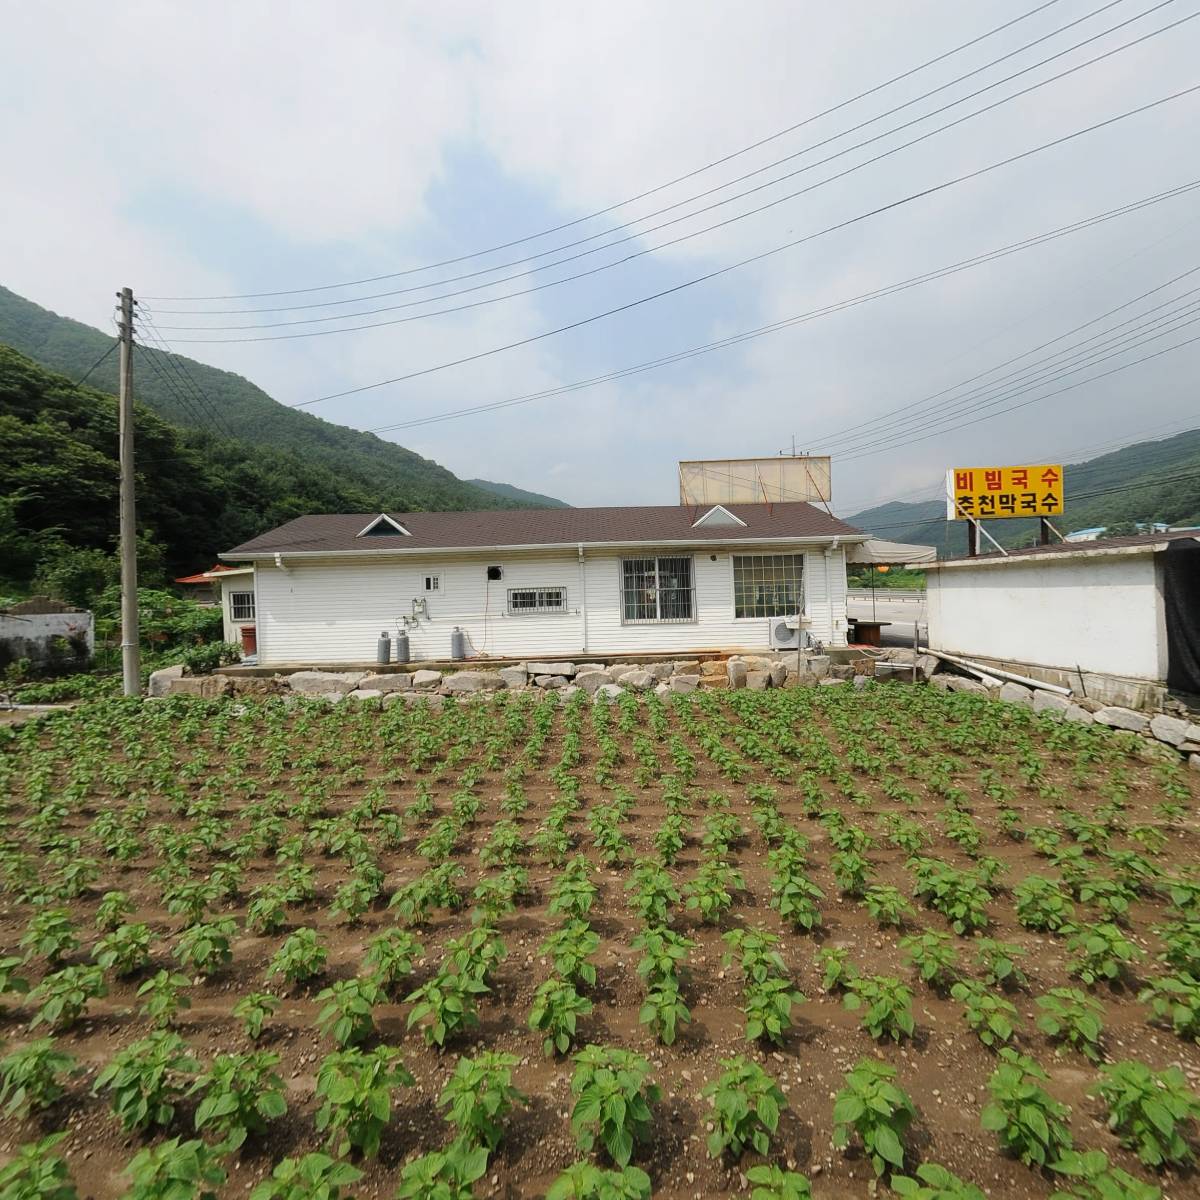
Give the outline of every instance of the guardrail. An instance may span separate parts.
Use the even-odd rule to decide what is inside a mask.
[[[906,602],[916,604],[924,604],[926,597],[926,590],[906,589],[877,589],[873,592],[869,589],[852,589],[847,591],[847,599],[851,601],[870,601],[874,595],[876,602]]]

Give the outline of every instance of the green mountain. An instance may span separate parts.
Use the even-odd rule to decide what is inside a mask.
[[[1173,525],[1200,524],[1200,428],[1157,441],[1141,442],[1081,463],[1065,465],[1065,513],[1053,523],[1064,534],[1076,529],[1105,526],[1113,533],[1133,533],[1137,524],[1162,522]],[[942,557],[966,553],[965,522],[946,522],[944,500],[915,503],[891,502],[861,511],[844,519],[850,523],[889,540],[935,545]],[[1006,519],[985,521],[986,530],[1004,546],[1015,547],[1032,544],[1038,534],[1036,520]]]
[[[566,502],[539,493],[527,491],[508,484],[475,478],[465,481],[472,486],[483,490],[503,499],[511,500],[517,504],[545,508],[559,508],[570,507]]]
[[[395,511],[413,510],[540,507],[550,498],[525,499],[528,494],[511,488],[512,495],[498,490],[508,485],[477,486],[459,479],[442,466],[390,441],[323,420],[312,414],[282,405],[245,378],[186,358],[139,346],[135,361],[135,395],[140,402],[175,427],[214,429],[252,446],[292,452],[306,464],[317,465],[337,474],[347,485],[388,500],[385,506]],[[0,343],[8,344],[38,363],[78,380],[112,344],[114,335],[60,316],[0,286]],[[117,390],[117,356],[115,352],[91,373],[88,382],[101,391],[113,393]]]

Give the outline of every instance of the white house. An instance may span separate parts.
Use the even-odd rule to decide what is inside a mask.
[[[251,564],[260,665],[369,663],[382,631],[408,634],[411,660],[448,660],[453,630],[463,631],[470,656],[518,658],[767,649],[779,618],[804,614],[808,636],[826,645],[846,643],[846,548],[867,541],[867,535],[805,502],[698,507],[672,506],[304,516],[222,554],[223,559]]]
[[[254,582],[254,568],[250,566],[231,567],[217,564],[207,571],[175,578],[174,582],[188,589],[192,599],[202,605],[218,606],[222,609],[223,641],[241,644],[247,652],[252,652],[256,620]]]
[[[926,564],[928,637],[930,648],[1027,672],[1080,689],[1092,697],[1114,703],[1145,704],[1168,688],[1200,695],[1200,538],[1185,532],[1133,536],[1045,546]]]

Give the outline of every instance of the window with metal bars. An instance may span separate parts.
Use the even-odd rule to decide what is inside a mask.
[[[567,605],[567,591],[565,587],[536,587],[530,588],[509,589],[507,594],[508,614],[515,615],[558,613],[565,612]]]
[[[780,554],[776,555],[737,555],[733,556],[734,605],[736,618],[772,617],[800,614],[803,607],[803,555]]]
[[[622,619],[624,623],[648,623],[689,622],[695,620],[693,562],[691,556],[656,556],[626,559],[622,563]]]
[[[251,620],[255,619],[256,612],[255,607],[255,597],[253,592],[231,592],[230,597],[230,609],[231,619],[235,621]]]

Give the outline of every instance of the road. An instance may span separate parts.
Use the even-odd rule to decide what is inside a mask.
[[[848,616],[891,623],[881,629],[881,638],[884,645],[912,646],[914,622],[919,622],[922,645],[927,641],[927,628],[925,618],[925,592],[876,589],[873,603],[871,591],[851,590],[848,594]]]

